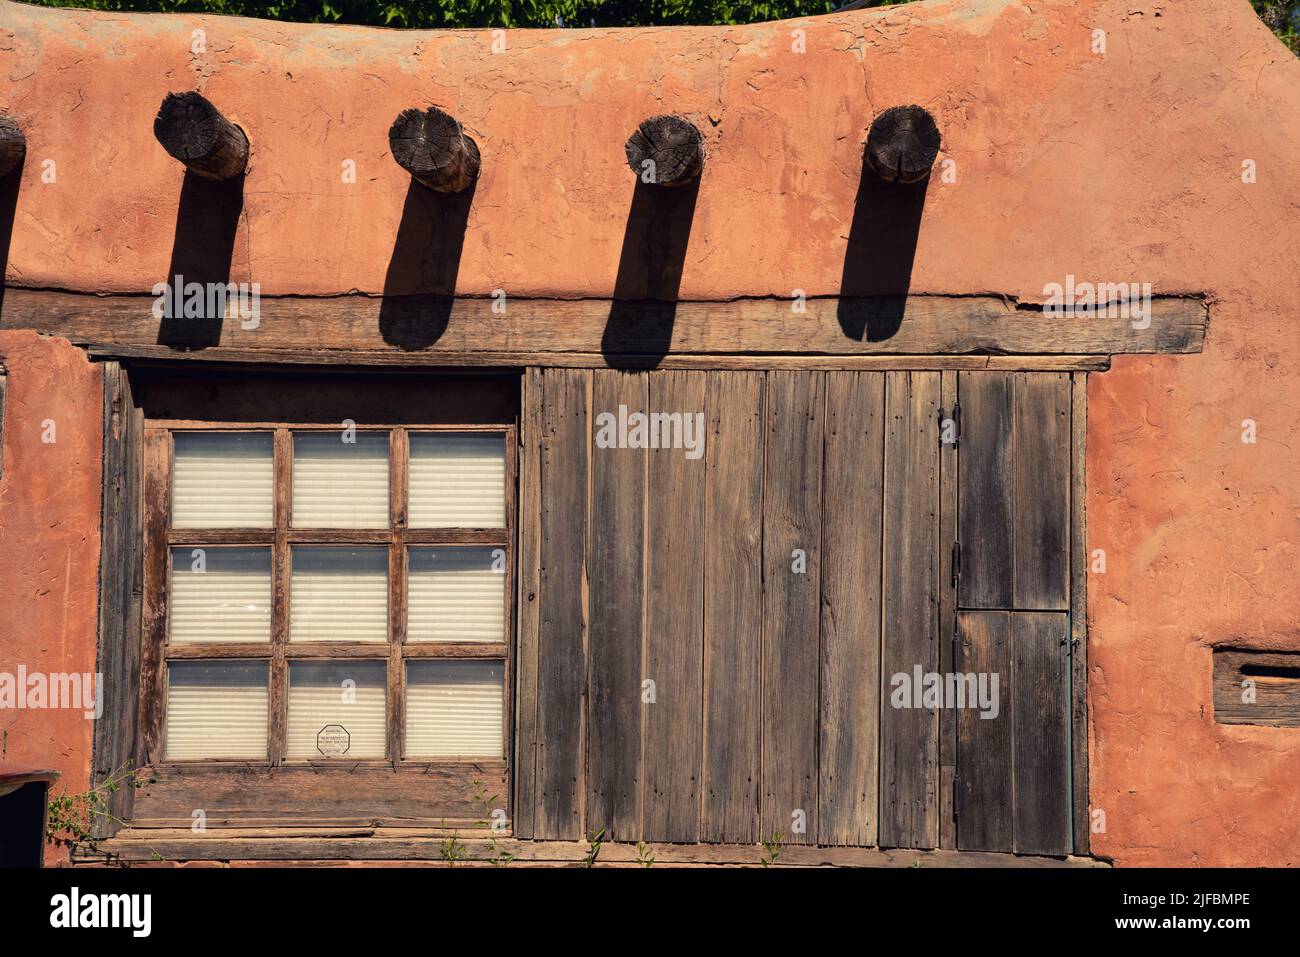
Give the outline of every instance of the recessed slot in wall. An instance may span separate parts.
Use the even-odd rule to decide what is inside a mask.
[[[1214,717],[1219,723],[1266,725],[1284,727],[1300,727],[1300,653],[1263,652],[1237,649],[1216,649],[1213,656]]]

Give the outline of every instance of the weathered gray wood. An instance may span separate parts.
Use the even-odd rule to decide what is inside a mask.
[[[764,428],[764,375],[752,372],[715,372],[708,375],[706,402],[708,421],[706,456],[708,470],[704,541],[704,751],[701,841],[753,844],[766,835],[759,835],[759,798],[762,617],[762,535]]]
[[[533,832],[541,839],[578,839],[581,835],[581,797],[583,789],[582,703],[586,690],[586,562],[590,436],[588,411],[591,373],[577,370],[548,370],[543,377],[543,425],[541,519],[540,621],[538,647],[538,809]]]
[[[389,143],[393,159],[419,183],[438,192],[455,193],[463,191],[476,181],[480,167],[480,151],[474,140],[464,132],[462,125],[450,115],[433,106],[425,110],[407,109],[396,118],[389,130]]]
[[[959,458],[960,535],[962,560],[959,602],[963,608],[1046,610],[1067,610],[1069,590],[1070,470],[1070,382],[1064,373],[971,372],[960,375],[962,433]]]
[[[884,180],[906,184],[915,183],[928,177],[941,145],[941,136],[934,118],[921,106],[908,105],[889,108],[875,118],[870,128],[866,145],[866,158],[872,169]]]
[[[198,92],[189,91],[178,94],[168,93],[153,124],[155,137],[170,155],[184,164],[188,170],[206,179],[217,181],[233,180],[244,175],[249,158],[249,141],[242,130],[223,116],[215,106]]]
[[[1014,735],[1013,640],[1011,614],[1003,611],[963,612],[958,615],[960,642],[957,670],[964,674],[998,676],[999,703],[996,717],[984,718],[978,708],[968,706],[957,711],[958,847],[963,850],[1012,851],[1014,843]]]
[[[939,629],[940,671],[945,674],[953,672],[958,633],[956,619],[957,593],[954,574],[959,564],[953,544],[958,541],[957,507],[957,469],[958,443],[956,406],[958,399],[958,374],[954,371],[943,371],[941,378],[939,545]],[[954,850],[957,846],[956,817],[956,762],[957,740],[956,712],[950,709],[940,712],[939,719],[940,781],[939,786],[939,847]]]
[[[645,705],[644,838],[688,844],[699,840],[702,745],[704,540],[703,536],[707,461],[703,456],[691,460],[684,448],[661,448],[648,451],[646,557],[646,678],[655,681],[656,703]],[[698,373],[670,371],[649,376],[649,407],[652,412],[681,413],[684,425],[688,418],[698,423],[694,436],[699,440],[705,427],[705,376]]]
[[[1135,331],[1127,320],[1088,316],[1061,318],[1044,315],[1040,309],[994,297],[909,296],[897,334],[879,341],[846,337],[839,319],[843,308],[893,313],[899,308],[897,300],[809,298],[805,313],[795,314],[786,298],[676,303],[670,357],[753,353],[774,356],[922,356],[988,353],[1070,356],[1152,352],[1200,352],[1204,335],[1207,308],[1200,298],[1153,299],[1150,327]],[[609,300],[511,300],[504,315],[494,312],[492,299],[462,298],[452,301],[446,329],[434,343],[415,351],[386,343],[379,325],[381,307],[390,318],[408,308],[416,318],[428,304],[418,297],[410,300],[347,296],[330,298],[262,298],[256,329],[234,321],[222,323],[218,347],[228,356],[249,353],[324,355],[339,351],[364,354],[367,362],[389,357],[404,364],[448,361],[447,357],[479,356],[479,364],[515,365],[543,364],[540,358],[521,363],[520,356],[579,354],[599,357],[610,312]],[[79,345],[126,347],[191,358],[213,350],[182,352],[158,346],[161,321],[152,315],[153,296],[98,296],[9,288],[4,297],[0,328],[27,328],[67,338]],[[623,303],[619,309],[628,319],[617,358],[662,355],[661,304]],[[634,316],[643,305],[646,316],[641,333]]]
[[[886,384],[885,489],[882,661],[882,694],[879,840],[882,846],[931,848],[938,844],[938,716],[932,709],[895,707],[891,700],[893,675],[906,674],[911,681],[918,665],[923,673],[937,670],[939,662],[938,603],[939,406],[941,381],[939,372],[887,373]]]
[[[586,831],[605,829],[609,841],[640,840],[640,767],[643,705],[641,699],[644,611],[645,485],[646,453],[639,449],[599,448],[593,442],[589,573],[590,583],[590,683]],[[620,405],[625,406],[628,414],[646,411],[647,374],[605,370],[594,372],[592,413],[593,430],[602,414],[609,412],[617,419]]]
[[[697,127],[684,118],[668,115],[658,115],[643,121],[625,143],[625,154],[629,166],[637,175],[639,180],[650,185],[681,186],[699,177],[704,164],[703,139]]]
[[[1059,855],[1070,854],[1071,843],[1068,660],[1069,627],[1068,616],[1061,613],[1025,613],[1011,614],[1014,662],[1011,686],[1014,753],[1014,848],[1017,853]]]
[[[26,144],[25,137],[18,125],[10,116],[0,115],[0,178],[6,176],[21,164],[26,152]]]
[[[518,639],[516,656],[515,759],[512,771],[514,782],[513,816],[515,833],[524,840],[533,838],[538,799],[537,775],[538,737],[538,658],[541,598],[540,574],[541,554],[541,482],[544,434],[542,409],[543,399],[543,371],[529,367],[524,371],[520,400],[519,524]]]
[[[1071,450],[1071,545],[1070,549],[1071,589],[1071,719],[1073,853],[1086,855],[1090,850],[1090,829],[1087,678],[1087,590],[1088,560],[1085,513],[1086,489],[1085,472],[1087,420],[1087,373],[1072,375]]]
[[[103,363],[104,414],[103,481],[98,628],[96,667],[103,690],[104,712],[94,725],[94,780],[97,785],[134,771],[138,767],[141,598],[141,548],[144,536],[140,506],[142,473],[143,417],[134,400],[126,371],[116,362]],[[97,822],[97,835],[109,837],[131,816],[134,790],[129,783],[108,794],[107,811]],[[3,375],[0,375],[0,424],[3,420]]]
[[[820,778],[817,822],[820,845],[873,845],[877,836],[880,673],[881,579],[884,464],[884,374],[847,372],[826,375],[826,395],[821,580]]]
[[[815,373],[773,372],[767,378],[763,554],[765,593],[763,614],[761,835],[765,838],[780,831],[788,844],[816,843],[818,767],[819,598],[821,537],[822,444],[825,395],[824,376]],[[795,821],[804,824],[804,833],[794,831]]]
[[[1216,650],[1213,655],[1213,695],[1215,720],[1222,724],[1247,724],[1289,728],[1300,727],[1300,654],[1229,649]],[[1243,700],[1248,690],[1253,696],[1253,700]],[[1247,681],[1252,683],[1249,688],[1242,685]]]

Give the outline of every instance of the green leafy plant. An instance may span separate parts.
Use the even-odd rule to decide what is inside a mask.
[[[772,866],[778,862],[783,849],[784,833],[776,830],[768,839],[761,842],[764,852],[760,857],[760,862],[764,868]]]
[[[650,852],[648,846],[643,842],[638,842],[637,847],[637,854],[636,861],[644,868],[649,868],[653,866],[655,862],[655,858]]]
[[[595,831],[589,831],[586,836],[586,840],[589,846],[588,852],[584,858],[582,866],[588,868],[593,867],[604,841],[606,831],[605,827]]]
[[[110,797],[124,787],[143,787],[145,783],[137,778],[137,772],[119,769],[109,774],[101,783],[79,793],[68,793],[66,787],[57,795],[50,798],[48,806],[47,841],[53,845],[81,851],[98,852],[98,839],[96,835],[96,824],[101,818],[115,824],[124,824],[109,811]]]
[[[471,782],[475,790],[474,799],[479,809],[479,818],[476,822],[476,826],[493,828],[492,814],[493,804],[498,800],[498,794],[488,795],[483,781],[476,779]],[[486,860],[494,866],[501,867],[509,865],[515,857],[500,845],[495,830],[491,830],[488,842],[488,855]]]
[[[460,862],[470,859],[466,845],[460,842],[457,835],[453,834],[442,841],[440,845],[440,851],[442,859],[448,862],[449,866],[455,866]]]

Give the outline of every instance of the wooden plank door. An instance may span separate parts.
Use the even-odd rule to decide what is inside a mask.
[[[957,460],[957,501],[959,552],[954,672],[978,700],[956,706],[955,840],[960,849],[1062,855],[1072,850],[1070,693],[1071,383],[1068,375],[1052,373],[961,373],[958,384],[961,423]]]

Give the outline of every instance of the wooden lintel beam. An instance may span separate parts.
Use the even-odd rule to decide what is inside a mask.
[[[456,119],[440,109],[431,107],[425,110],[407,109],[396,118],[389,130],[389,143],[394,160],[419,183],[438,192],[457,193],[466,190],[478,177],[481,160],[479,148]]]
[[[243,130],[229,120],[209,101],[199,93],[191,91],[178,94],[170,92],[162,103],[154,123],[154,135],[171,156],[184,164],[188,170],[209,180],[228,181],[243,176],[247,167],[249,155],[249,142]]]
[[[399,365],[455,364],[510,367],[572,363],[576,357],[603,357],[618,365],[689,363],[732,357],[728,362],[825,362],[872,357],[968,357],[977,362],[1021,356],[1096,357],[1127,353],[1193,353],[1201,351],[1207,320],[1206,303],[1199,297],[1153,298],[1143,323],[1095,315],[1057,316],[995,296],[916,296],[900,299],[808,299],[797,314],[785,298],[677,303],[515,299],[502,314],[485,298],[386,299],[362,296],[327,298],[260,298],[258,320],[157,319],[152,296],[99,296],[9,288],[4,299],[0,329],[24,328],[63,337],[106,354],[238,358],[244,355],[264,361],[355,356],[358,362]],[[612,311],[621,333],[613,343],[607,335]],[[432,341],[424,334],[431,323],[443,330]],[[662,357],[658,349],[670,337],[671,349]]]

